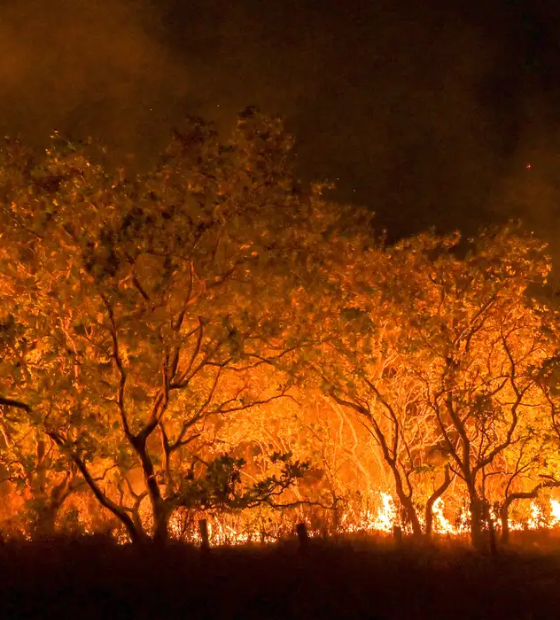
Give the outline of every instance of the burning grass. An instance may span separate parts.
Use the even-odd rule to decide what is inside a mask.
[[[294,530],[296,521],[307,521],[310,537],[317,538],[360,534],[369,535],[389,535],[398,527],[405,535],[411,533],[409,525],[401,519],[396,503],[391,494],[383,492],[376,498],[377,509],[348,509],[339,516],[330,511],[314,511],[303,508],[273,512],[260,510],[226,514],[204,515],[176,512],[170,523],[171,537],[176,540],[198,545],[202,542],[196,524],[197,518],[204,517],[208,523],[209,541],[212,546],[233,546],[257,543],[262,544],[276,543],[289,536]],[[521,505],[509,515],[509,532],[555,532],[560,525],[560,501],[550,497]],[[441,497],[433,505],[433,520],[432,533],[437,538],[451,538],[462,539],[469,534],[468,506],[449,507]],[[490,507],[489,520],[496,534],[500,534],[500,523],[498,511]],[[118,541],[126,543],[126,536],[119,536]]]

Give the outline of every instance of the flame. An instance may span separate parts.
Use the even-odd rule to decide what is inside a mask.
[[[531,510],[531,515],[528,520],[527,525],[528,529],[537,529],[542,526],[544,521],[543,510],[541,506],[535,501],[533,501],[530,508]]]
[[[550,510],[551,514],[550,525],[552,527],[557,527],[560,523],[560,502],[556,500],[551,498],[550,501]]]
[[[215,516],[207,516],[209,539],[212,546],[231,546],[255,543],[264,544],[274,544],[294,530],[295,523],[268,524],[266,530],[262,528],[242,526],[239,518],[225,515],[220,517]],[[404,532],[409,533],[409,529],[400,522],[396,502],[389,492],[380,492],[377,498],[378,510],[365,510],[358,515],[346,513],[341,517],[337,528],[340,533],[369,533],[392,534],[396,525],[401,526]],[[535,500],[529,506],[530,515],[525,519],[509,519],[509,528],[513,531],[560,528],[560,500],[550,498],[547,505]],[[445,501],[440,497],[433,504],[433,530],[436,534],[452,536],[463,536],[469,532],[468,514],[463,508],[453,523],[446,515]],[[194,519],[186,528],[179,515],[175,512],[170,521],[170,534],[173,539],[179,539],[194,544],[200,545],[202,540]],[[495,510],[491,510],[491,517],[495,526],[499,529],[499,520]],[[312,537],[320,536],[322,531],[310,529],[308,534]],[[127,536],[121,533],[116,537],[119,543],[127,542]],[[421,518],[421,526],[425,525]]]
[[[451,534],[455,533],[456,529],[446,517],[443,513],[444,504],[443,500],[440,496],[434,503],[432,509],[433,514],[434,518],[434,531],[440,533]]]
[[[374,520],[372,529],[389,533],[393,531],[393,529],[397,522],[395,503],[392,497],[389,493],[385,493],[381,492],[381,498],[382,504],[380,508],[376,519]]]

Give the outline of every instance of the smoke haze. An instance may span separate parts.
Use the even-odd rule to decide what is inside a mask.
[[[298,138],[299,173],[306,178],[335,180],[337,199],[369,205],[393,238],[435,225],[440,231],[458,227],[470,233],[485,223],[519,216],[552,239],[558,229],[560,186],[555,180],[558,149],[558,85],[548,67],[560,74],[560,52],[546,42],[558,35],[557,9],[543,1],[534,9],[523,8],[525,2],[470,3],[465,10],[448,6],[452,3],[402,1],[352,2],[285,0],[281,2],[206,0],[148,2],[119,0],[26,0],[0,4],[0,131],[21,135],[40,147],[54,128],[73,137],[91,135],[110,145],[117,157],[149,161],[161,147],[171,126],[179,123],[185,114],[202,114],[226,128],[239,110],[251,103],[282,116]]]
[[[23,133],[26,139],[41,144],[55,128],[76,138],[92,133],[114,147],[121,146],[127,150],[147,149],[143,144],[161,132],[158,126],[167,115],[173,113],[176,102],[188,93],[188,72],[185,67],[177,67],[161,39],[161,26],[158,15],[145,3],[129,3],[123,0],[96,0],[85,2],[73,0],[22,0],[3,8],[0,17],[0,79],[3,87],[0,99],[0,114],[2,130],[10,134]]]

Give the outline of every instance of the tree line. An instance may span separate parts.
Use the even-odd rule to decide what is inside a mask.
[[[551,266],[543,243],[518,225],[483,231],[474,240],[428,232],[389,246],[377,231],[370,211],[328,201],[324,185],[303,183],[294,176],[292,140],[279,121],[249,109],[240,115],[233,134],[224,141],[208,123],[190,118],[148,172],[133,174],[107,163],[105,152],[92,142],[75,144],[56,135],[41,157],[17,140],[5,139],[0,156],[0,487],[20,510],[18,525],[35,537],[66,529],[76,509],[115,523],[133,541],[168,541],[172,519],[179,513],[242,512],[257,508],[320,507],[338,518],[371,489],[389,489],[398,501],[401,523],[418,541],[432,534],[434,502],[444,496],[454,510],[467,507],[472,543],[480,547],[497,514],[507,541],[510,508],[558,486],[558,316],[549,282]]]

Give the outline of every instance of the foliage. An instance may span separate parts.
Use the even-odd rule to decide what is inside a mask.
[[[134,538],[140,536],[138,510],[145,492],[152,506],[155,536],[166,537],[166,525],[188,464],[190,447],[212,420],[282,396],[289,386],[282,386],[273,394],[254,391],[248,370],[281,355],[286,345],[272,342],[282,328],[274,309],[279,294],[285,295],[284,269],[291,252],[276,238],[291,220],[300,217],[298,187],[290,178],[287,155],[290,145],[279,123],[250,111],[241,118],[231,142],[220,144],[214,131],[195,120],[186,132],[178,133],[153,172],[134,178],[111,172],[85,158],[85,151],[56,137],[44,161],[35,162],[15,147],[8,150],[3,171],[5,249],[2,255],[3,296],[10,305],[3,323],[6,345],[12,349],[4,370],[7,394],[24,398],[31,407],[31,422],[44,430],[66,458],[74,463],[101,503],[119,517]],[[116,468],[113,484],[128,486],[131,504],[122,491],[118,498],[95,479],[101,469]],[[141,470],[145,489],[139,493],[133,490],[132,474]],[[279,270],[272,265],[276,255]]]
[[[187,474],[180,487],[178,494],[177,505],[187,509],[212,510],[219,509],[240,510],[257,507],[264,503],[274,506],[275,499],[292,486],[296,480],[301,479],[310,465],[298,461],[292,462],[290,454],[274,453],[271,457],[272,463],[281,463],[281,469],[279,475],[272,475],[251,484],[243,483],[242,477],[243,469],[246,464],[245,460],[225,454],[209,463],[205,464],[205,473],[201,476],[194,476],[194,466]]]
[[[66,522],[76,528],[80,506],[93,498],[137,541],[150,537],[164,543],[175,511],[239,511],[257,506],[321,505],[338,514],[358,496],[389,485],[400,503],[401,522],[418,536],[430,535],[433,504],[454,485],[453,508],[468,497],[472,539],[477,545],[496,505],[505,521],[510,504],[558,485],[558,311],[540,295],[551,268],[541,243],[518,226],[488,231],[471,240],[429,232],[389,246],[373,233],[371,213],[327,202],[323,185],[307,186],[294,179],[292,141],[279,122],[250,109],[241,114],[232,136],[224,141],[209,124],[193,118],[174,136],[153,170],[135,175],[107,167],[93,143],[73,144],[55,134],[44,158],[7,139],[0,155],[0,462],[2,477],[22,498],[34,532],[54,529],[67,505]]]

